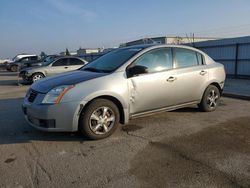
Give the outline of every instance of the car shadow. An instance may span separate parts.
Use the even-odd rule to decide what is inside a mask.
[[[184,107],[186,108],[181,108],[170,112],[192,112],[201,113],[201,110],[197,107]]]
[[[52,132],[45,132],[39,131],[30,126],[26,121],[23,114],[21,107],[22,102],[24,98],[16,98],[14,99],[1,99],[0,102],[0,144],[10,144],[25,143],[29,143],[33,141],[71,141],[82,142],[87,140],[87,138],[83,137],[80,133],[76,132],[73,133],[65,132],[56,133]]]

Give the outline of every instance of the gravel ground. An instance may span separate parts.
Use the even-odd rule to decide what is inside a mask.
[[[202,113],[195,107],[188,108],[159,114],[134,120],[117,130],[114,135],[106,139],[97,141],[88,141],[78,133],[50,133],[37,131],[29,126],[25,121],[21,108],[23,98],[29,86],[17,86],[16,78],[13,73],[0,71],[0,187],[250,187],[250,102],[236,99],[223,98],[217,111],[210,113]]]

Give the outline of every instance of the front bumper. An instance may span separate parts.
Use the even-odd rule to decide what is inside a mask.
[[[10,64],[9,63],[5,65],[6,70],[10,70]]]
[[[56,132],[70,132],[77,131],[78,129],[78,123],[79,117],[81,110],[81,106],[79,101],[68,102],[51,105],[44,104],[30,103],[26,98],[23,103],[22,107],[25,117],[27,121],[31,126],[35,128],[43,131]]]
[[[25,72],[27,71],[20,71],[19,75],[18,76],[24,80],[22,81],[31,81],[31,76],[27,73]]]

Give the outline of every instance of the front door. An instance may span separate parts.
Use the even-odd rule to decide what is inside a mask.
[[[168,80],[172,75],[174,70],[172,70],[173,65],[172,56],[172,52],[171,48],[158,48],[160,49],[155,49],[145,53],[134,61],[129,67],[138,65],[142,66],[147,67],[147,73],[130,77],[128,80],[130,95],[130,114],[135,114],[148,111],[165,107],[170,106],[174,104],[174,96],[175,98],[174,90],[174,86],[173,82]]]

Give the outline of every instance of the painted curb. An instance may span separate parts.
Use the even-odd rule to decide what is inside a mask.
[[[249,100],[250,102],[250,96],[237,94],[233,93],[223,93],[222,96],[225,97],[233,98],[245,100]]]

